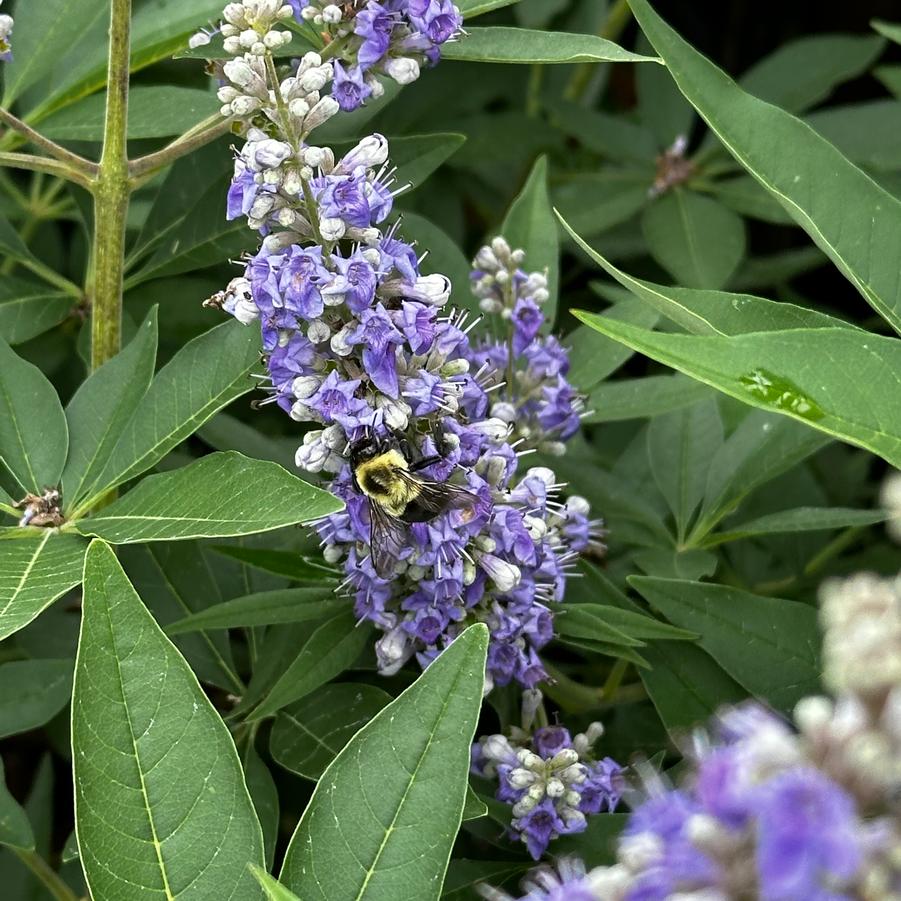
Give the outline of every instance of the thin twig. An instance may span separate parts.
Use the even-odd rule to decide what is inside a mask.
[[[98,169],[97,164],[79,155],[67,150],[60,145],[40,134],[8,111],[0,107],[0,122],[4,122],[13,130],[23,135],[33,144],[43,149],[51,156],[69,165],[86,176],[91,177],[96,176]]]
[[[158,170],[180,158],[207,144],[230,131],[231,121],[216,115],[215,124],[205,130],[186,133],[160,150],[131,161],[129,165],[129,175],[133,184],[139,179]]]
[[[72,890],[41,856],[34,851],[21,849],[13,847],[12,851],[44,885],[56,901],[78,901],[77,896]]]
[[[0,152],[0,166],[46,173],[62,179],[70,181],[90,190],[93,183],[91,176],[86,174],[59,160],[22,153],[12,152]]]

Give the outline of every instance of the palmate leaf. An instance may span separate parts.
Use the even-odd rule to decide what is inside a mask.
[[[75,393],[66,408],[69,437],[69,452],[62,475],[62,492],[65,511],[72,510],[100,475],[125,427],[152,380],[155,366],[157,345],[157,319],[155,307],[147,319],[140,327],[137,334],[122,351],[91,374]]]
[[[646,0],[629,0],[642,29],[665,62],[681,90],[729,151],[784,207],[895,330],[901,332],[901,286],[895,261],[901,256],[901,202],[879,186],[803,122],[788,113],[748,94],[680,37],[656,13]]]
[[[270,737],[270,752],[274,760],[286,769],[312,781],[318,780],[327,767],[355,734],[393,699],[382,689],[370,685],[354,683],[336,683],[325,686],[319,691],[278,712]]]
[[[65,417],[55,390],[40,370],[17,355],[4,341],[0,340],[0,473],[4,465],[22,489],[22,494],[29,492],[40,494],[44,489],[58,485],[67,454],[68,434]]]
[[[550,32],[501,26],[486,26],[467,29],[466,39],[444,45],[441,55],[447,59],[480,62],[528,64],[532,63],[661,62],[657,59],[630,52],[610,41],[597,36],[574,33]]]
[[[289,473],[277,464],[251,459],[235,452],[221,452],[208,455],[181,469],[149,476],[124,496],[89,518],[79,521],[77,528],[83,534],[99,537],[114,544],[152,541],[231,537],[268,531],[315,519],[342,509],[344,502]]]
[[[182,897],[187,901],[247,901],[264,897],[246,866],[250,863],[263,864],[263,839],[231,736],[182,657],[148,614],[107,544],[95,540],[86,558],[84,605],[73,698],[72,739],[77,834],[80,856],[94,901]]]
[[[387,898],[426,901],[439,898],[453,842],[460,825],[466,796],[470,748],[481,704],[488,639],[488,629],[480,623],[467,629],[428,668],[419,679],[358,732],[323,774],[289,845],[281,875],[281,880],[304,900],[344,901]]]
[[[233,321],[224,323],[190,341],[160,370],[138,404],[96,482],[83,492],[94,497],[145,471],[231,401],[252,389],[253,385],[247,374],[258,360],[259,337],[255,330]],[[90,507],[90,499],[80,507]]]
[[[748,691],[769,701],[780,710],[790,711],[802,696],[816,693],[820,688],[819,638],[816,609],[808,604],[777,598],[760,596],[726,586],[696,582],[635,576],[628,581],[649,603],[674,623],[699,634],[698,644],[731,676]]]
[[[587,244],[558,213],[561,223],[570,236],[585,253],[619,283],[643,301],[689,332],[704,335],[736,335],[751,332],[774,331],[798,328],[857,327],[838,318],[786,302],[777,302],[754,296],[723,291],[664,286],[628,275]]]
[[[71,693],[72,677],[72,660],[36,659],[7,662],[0,667],[0,738],[43,726],[67,704]]]
[[[81,582],[83,565],[87,542],[77,536],[57,535],[48,529],[26,537],[0,541],[0,642],[26,625],[54,601]]]
[[[901,402],[898,391],[901,368],[901,341],[872,334],[864,336],[857,330],[845,328],[793,329],[728,337],[660,334],[574,310],[576,317],[632,348],[689,375],[745,403],[793,418],[829,435],[870,450],[896,466],[901,466]],[[846,378],[849,371],[855,372],[855,379]]]

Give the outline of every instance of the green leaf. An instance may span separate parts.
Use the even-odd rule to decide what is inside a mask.
[[[781,202],[792,216],[895,329],[901,332],[901,286],[895,262],[901,254],[901,201],[889,195],[808,126],[791,115],[748,94],[671,30],[644,0],[631,0],[632,8],[642,28],[663,58],[684,94],[738,161]]]
[[[259,336],[256,331],[231,320],[222,324],[190,341],[159,371],[135,410],[94,488],[95,493],[101,493],[149,469],[207,420],[233,400],[252,389],[253,385],[247,376],[251,368],[258,363]]]
[[[66,407],[69,436],[69,451],[62,477],[63,510],[72,510],[93,488],[123,431],[150,385],[154,373],[157,345],[157,317],[155,307],[135,336],[122,351],[95,371],[81,385]]]
[[[334,597],[332,586],[323,587],[274,590],[256,593],[232,599],[200,611],[177,621],[166,627],[167,635],[179,635],[206,629],[220,629],[301,622],[319,620],[347,608],[347,599]]]
[[[704,583],[636,576],[628,582],[673,623],[701,634],[698,643],[726,672],[751,693],[765,698],[780,710],[790,711],[801,698],[821,691],[817,610],[808,604],[776,598],[760,596],[726,586]]]
[[[650,467],[655,481],[675,518],[679,540],[683,539],[689,523],[702,500],[711,459],[723,443],[724,437],[723,425],[715,398],[708,398],[697,404],[656,417],[649,424],[647,445]]]
[[[582,239],[558,213],[563,226],[580,248],[595,262],[624,287],[687,331],[697,334],[736,335],[752,332],[773,331],[796,328],[857,327],[837,318],[785,302],[776,302],[753,296],[720,291],[663,286],[628,275],[602,256]]]
[[[462,818],[463,822],[481,818],[487,816],[488,812],[488,807],[468,785]]]
[[[525,251],[524,267],[526,271],[547,272],[549,298],[542,307],[549,328],[555,319],[559,287],[559,239],[556,222],[547,187],[547,158],[541,155],[535,163],[524,186],[509,208],[499,233],[505,238],[513,249],[521,249]]]
[[[883,512],[840,507],[832,508],[801,507],[769,514],[732,526],[726,531],[712,535],[704,546],[709,546],[757,535],[779,534],[864,527],[884,521],[887,515]]]
[[[0,738],[37,728],[44,725],[65,707],[70,697],[72,681],[72,664],[70,660],[38,659],[8,662],[0,666]]]
[[[896,98],[901,99],[901,65],[895,64],[877,67],[872,73]]]
[[[501,26],[468,28],[466,35],[458,41],[446,44],[442,49],[442,58],[478,62],[532,64],[614,62],[660,62],[655,58],[633,53],[612,42],[597,36],[577,33],[549,32]]]
[[[461,0],[456,5],[463,16],[465,20],[471,19],[500,8],[518,3],[520,0]]]
[[[599,642],[618,647],[637,647],[644,646],[644,642],[627,634],[609,622],[604,615],[604,610],[598,611],[583,609],[589,605],[576,604],[556,611],[560,614],[559,621],[555,619],[555,628],[563,641],[573,638],[581,639],[591,642]]]
[[[169,624],[216,605],[220,600],[218,588],[199,544],[191,542],[163,542],[141,546],[135,545],[118,548],[118,554],[127,575],[160,626],[167,630]],[[201,681],[213,684],[228,692],[241,695],[245,687],[237,672],[227,635],[201,632],[176,638],[175,643]]]
[[[92,18],[90,25],[63,32],[61,37],[67,52],[53,57],[54,72],[47,93],[41,96],[39,104],[27,117],[31,123],[39,122],[51,112],[101,89],[106,84],[109,7],[103,3],[90,7]],[[135,72],[171,55],[194,31],[221,16],[222,0],[143,0],[134,11],[131,26],[131,47],[130,70]],[[90,5],[79,11],[86,14]],[[73,34],[78,36],[79,40],[72,41]]]
[[[9,792],[6,786],[2,759],[0,759],[0,845],[10,846],[26,850],[33,850],[35,846],[35,841],[32,829],[27,814]]]
[[[136,85],[129,92],[128,117],[128,136],[129,140],[165,137],[180,134],[187,131],[209,116],[217,112],[220,106],[215,94],[203,89],[166,85]],[[105,94],[93,94],[56,112],[41,122],[41,133],[55,140],[101,141],[103,136],[105,111]]]
[[[724,517],[735,509],[753,490],[787,471],[827,444],[828,438],[786,418],[756,410],[749,413],[732,433],[711,461],[702,509],[690,540],[695,541],[704,536]]]
[[[555,608],[555,627],[559,633],[583,638],[609,640],[598,628],[614,630],[620,637],[624,635],[636,644],[645,645],[644,639],[685,640],[694,640],[698,636],[694,633],[673,627],[669,624],[641,613],[604,604],[582,603],[575,603]]]
[[[253,460],[235,452],[217,452],[204,457],[180,469],[147,477],[128,493],[91,517],[79,522],[78,529],[82,534],[96,536],[115,544],[196,538],[219,538],[264,532],[316,519],[342,509],[343,503],[328,493],[309,484],[271,462]]]
[[[469,753],[481,703],[488,638],[487,627],[476,623],[459,636],[414,683],[358,732],[323,774],[289,845],[281,877],[285,883],[306,900],[414,898],[421,901],[439,898],[454,839],[461,823],[468,781]]]
[[[6,217],[0,215],[0,253],[11,257],[16,260],[27,262],[36,259],[20,236],[18,232]]]
[[[6,275],[0,284],[0,339],[12,345],[23,343],[57,325],[70,315],[76,303],[74,298],[40,282]]]
[[[294,581],[319,583],[336,580],[338,571],[321,563],[302,556],[297,551],[286,551],[223,545],[217,545],[213,547],[216,552],[272,574],[282,576]]]
[[[609,231],[615,226],[628,221],[649,203],[648,190],[653,176],[652,172],[630,167],[610,165],[598,172],[580,173],[570,176],[553,190],[553,202],[582,234],[592,236],[604,233],[609,237]]]
[[[353,683],[334,683],[279,712],[271,733],[269,747],[272,758],[284,768],[315,782],[355,734],[392,700],[390,695],[375,686]]]
[[[587,406],[591,412],[583,418],[583,422],[590,423],[606,422],[638,418],[653,417],[694,405],[710,395],[710,389],[705,385],[680,374],[672,375],[655,375],[632,379],[620,379],[603,383],[591,392]]]
[[[627,814],[615,813],[607,813],[588,818],[588,827],[584,832],[567,836],[560,836],[555,842],[555,853],[575,855],[582,859],[588,867],[614,864],[616,856],[616,842],[628,819]]]
[[[455,857],[450,863],[442,897],[446,901],[470,901],[478,895],[473,894],[477,885],[484,884],[499,886],[510,878],[526,871],[527,865],[513,861],[501,861],[469,860]]]
[[[345,609],[325,620],[315,630],[311,631],[294,659],[281,675],[249,717],[254,721],[271,716],[287,705],[304,697],[337,676],[352,665],[371,640],[371,630],[358,624],[358,619],[352,609]]]
[[[249,868],[263,889],[266,897],[269,901],[302,901],[295,894],[278,882],[264,870],[255,865],[251,864]]]
[[[670,72],[663,66],[639,66],[635,71],[635,82],[638,102],[637,109],[639,121],[653,132],[660,150],[670,147],[679,136],[689,137],[696,119],[693,109],[680,92]],[[654,52],[644,35],[639,34],[635,47],[642,52]]]
[[[568,135],[577,139],[589,149],[613,160],[643,163],[647,164],[645,194],[653,178],[653,166],[658,154],[658,147],[653,133],[643,126],[623,117],[585,108],[583,105],[563,100],[559,102],[549,111],[555,124]]]
[[[38,368],[15,354],[5,342],[0,339],[0,464],[4,464],[24,492],[41,493],[44,489],[58,485],[67,453],[68,437],[65,416],[54,388]]]
[[[778,225],[790,225],[794,223],[791,217],[771,194],[749,175],[739,176],[716,180],[710,187],[710,191],[719,201],[729,208],[745,216]]]
[[[73,36],[89,30],[99,20],[108,18],[109,13],[105,4],[85,4],[75,0],[43,0],[37,3],[17,3],[15,11],[14,59],[4,65],[4,92],[2,106],[9,109],[23,91],[50,73],[60,57],[70,47]]]
[[[870,169],[894,172],[901,168],[901,139],[898,134],[901,127],[901,103],[897,99],[882,99],[867,102],[836,106],[814,112],[806,117],[805,121],[853,163]],[[897,196],[897,192],[888,189],[893,196]]]
[[[737,704],[747,696],[746,691],[706,653],[695,645],[682,643],[675,647],[667,642],[660,642],[644,650],[651,668],[637,671],[669,735],[681,743],[694,727],[705,725],[723,705]]]
[[[567,336],[567,343],[570,348],[570,369],[567,379],[582,392],[588,391],[620,367],[632,356],[632,352],[618,343],[602,336],[587,326],[581,325]],[[633,298],[628,298],[600,314],[604,317],[628,322],[648,328],[653,328],[659,320],[659,314]]]
[[[180,896],[193,899],[262,898],[246,865],[263,862],[263,839],[231,736],[183,658],[148,614],[107,544],[93,541],[86,557],[83,616],[74,687],[72,728],[76,821],[80,856],[94,901]]]
[[[445,231],[426,218],[414,212],[404,211],[401,215],[401,231],[405,239],[415,241],[419,252],[428,251],[428,255],[420,265],[420,270],[423,275],[442,274],[450,279],[452,286],[452,303],[455,308],[477,310],[479,304],[470,291],[470,264],[458,246]]]
[[[761,99],[794,113],[803,111],[826,99],[837,85],[864,73],[883,51],[886,43],[878,37],[846,34],[819,34],[805,36],[786,43],[750,68],[739,81],[745,90]]]
[[[729,279],[744,256],[746,244],[744,224],[742,218],[715,200],[678,186],[650,204],[645,210],[642,219],[642,227],[651,255],[679,282],[689,287],[715,289],[722,287]]]
[[[576,310],[576,317],[637,351],[689,375],[745,403],[797,419],[832,436],[875,452],[895,466],[901,466],[901,435],[895,399],[901,365],[901,344],[895,339],[872,335],[863,338],[858,330],[833,328],[799,329],[725,337],[667,335],[646,331]],[[823,360],[837,361],[833,366],[820,365]],[[855,379],[846,378],[849,371],[855,372]]]
[[[253,740],[254,733],[251,731],[249,740],[245,742],[240,756],[247,786],[262,828],[267,869],[273,866],[275,848],[279,832],[280,808],[277,788],[269,768],[255,748]]]
[[[901,24],[892,23],[882,20],[874,19],[870,21],[870,26],[880,34],[888,38],[895,43],[901,44]]]
[[[298,442],[297,438],[271,436],[264,433],[258,428],[224,412],[220,412],[197,431],[197,435],[213,449],[221,451],[237,451],[249,457],[265,460],[277,463],[289,471],[293,469]]]
[[[28,624],[54,601],[81,582],[84,557],[87,543],[75,536],[57,535],[47,529],[28,537],[0,542],[0,640],[4,639]]]

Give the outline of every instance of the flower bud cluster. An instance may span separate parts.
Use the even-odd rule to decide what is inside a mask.
[[[511,423],[513,442],[525,449],[535,449],[552,456],[564,453],[564,442],[577,432],[584,412],[584,400],[566,379],[569,366],[568,353],[554,336],[540,334],[545,318],[540,308],[549,298],[547,276],[538,272],[527,273],[521,268],[525,255],[521,249],[513,250],[501,236],[480,250],[473,261],[472,288],[491,324],[501,322],[498,331],[506,338],[490,337],[473,344],[471,357],[474,365],[490,364],[499,390],[491,414]]]
[[[14,24],[13,18],[6,14],[0,14],[0,61],[12,61],[12,52],[10,40]]]
[[[531,734],[516,730],[511,740],[500,734],[483,737],[472,746],[472,772],[479,776],[498,780],[497,799],[512,805],[511,838],[524,842],[532,858],[539,859],[553,839],[561,835],[583,832],[587,827],[587,816],[612,811],[619,802],[621,791],[621,767],[610,758],[594,759],[591,749],[604,730],[600,723],[593,723],[586,731],[573,737],[563,726],[548,726],[537,729]]]
[[[580,858],[564,857],[556,860],[553,865],[543,865],[530,871],[523,880],[521,886],[523,893],[519,901],[612,901],[621,897],[624,886],[623,875],[616,867],[598,867],[588,872]],[[505,891],[482,884],[476,887],[480,895],[488,901],[518,901]],[[696,901],[715,901],[701,898]]]

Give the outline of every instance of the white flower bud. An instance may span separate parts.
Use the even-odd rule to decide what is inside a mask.
[[[536,806],[540,799],[536,799],[528,794],[514,805],[511,810],[512,816],[515,818],[523,817],[528,813]],[[525,840],[525,836],[523,833],[523,840]]]
[[[209,45],[211,41],[211,36],[204,31],[199,31],[190,37],[188,43],[189,49],[196,49],[200,47]],[[7,29],[4,29],[4,22],[0,21],[0,33],[3,33]],[[0,20],[8,18],[8,16],[0,16]]]
[[[518,585],[521,579],[521,571],[518,567],[491,554],[482,552],[478,557],[478,563],[495,585],[498,591],[502,593],[508,592]]]
[[[500,263],[489,246],[483,246],[477,253],[473,261],[473,268],[489,272],[493,272],[500,268]]]
[[[226,5],[223,11],[223,16],[227,22],[234,26],[241,27],[246,26],[245,11],[243,3],[231,2]]]
[[[437,307],[443,306],[450,297],[451,289],[451,281],[445,276],[437,273],[417,278],[412,294],[418,299]]]
[[[329,454],[328,449],[324,447],[321,442],[317,442],[305,443],[298,448],[295,455],[295,465],[299,468],[308,472],[315,473],[320,472]]]
[[[334,544],[336,545],[327,545],[323,550],[323,557],[326,563],[333,564],[340,562],[344,555],[344,551],[341,545]]]
[[[481,743],[483,754],[492,761],[503,762],[507,761],[516,756],[516,752],[506,737],[500,734],[495,734],[482,739]]]
[[[590,504],[585,498],[577,495],[571,495],[566,502],[566,508],[568,512],[576,515],[587,516],[590,512]]]
[[[649,831],[624,837],[620,841],[618,847],[618,855],[621,862],[632,872],[636,873],[648,868],[661,859],[663,851],[663,844],[661,839]]]
[[[496,299],[488,297],[490,298],[484,298],[479,301],[479,309],[483,312],[489,315],[496,315],[502,312],[504,308],[502,302]]]
[[[380,675],[389,676],[396,674],[413,654],[413,647],[409,637],[402,627],[398,626],[385,634],[376,642],[375,649],[378,661],[378,668]]]
[[[318,391],[322,380],[315,376],[299,376],[292,381],[292,393],[296,399],[302,400],[310,397]]]
[[[291,407],[289,414],[295,421],[301,422],[316,419],[317,415],[315,411],[302,401],[298,400]],[[323,453],[327,458],[327,450],[323,448]]]
[[[310,132],[327,121],[338,112],[340,108],[337,101],[332,96],[327,96],[321,98],[310,111],[304,119],[303,124],[303,128],[306,133]]]
[[[332,78],[332,70],[330,65],[326,64],[327,65],[310,68],[297,78],[297,83],[301,91],[305,94],[320,91]]]
[[[538,448],[539,452],[547,456],[562,457],[566,452],[566,447],[564,443],[559,441],[543,441],[539,443]]]
[[[223,44],[225,51],[230,54],[236,55],[241,53],[242,49],[239,37],[233,35],[225,38]]]
[[[510,435],[510,428],[509,424],[501,419],[492,417],[482,421],[470,424],[469,428],[474,431],[486,437],[491,441],[496,442],[504,441]]]
[[[536,774],[528,770],[521,768],[515,768],[508,775],[507,780],[511,787],[515,789],[525,789],[534,783],[537,778]]]
[[[389,58],[382,67],[386,74],[390,77],[397,83],[401,85],[406,85],[418,80],[420,73],[420,68],[418,63],[415,59],[407,57]]]
[[[579,762],[579,755],[573,748],[564,748],[555,755],[550,761],[551,768],[556,769],[568,767]]]
[[[505,266],[511,261],[512,253],[509,243],[501,236],[497,236],[491,240],[491,249],[498,260]]]
[[[324,241],[330,242],[334,242],[341,239],[345,234],[347,230],[345,221],[339,218],[324,217],[320,219],[319,226],[320,233]]]
[[[309,104],[303,98],[295,98],[288,103],[288,109],[290,114],[295,118],[301,120],[306,116],[310,109]]]
[[[243,48],[248,49],[254,45],[258,39],[258,33],[253,29],[246,29],[240,33],[239,37],[240,43]]]
[[[321,320],[314,320],[308,324],[307,333],[307,338],[314,344],[318,344],[328,340],[331,336],[331,330],[329,326]]]
[[[380,166],[388,160],[388,140],[380,134],[372,134],[359,142],[356,146],[346,153],[337,166],[338,174],[348,174],[354,171],[358,166],[373,167]]]
[[[331,349],[337,356],[349,356],[353,351],[353,345],[348,342],[348,337],[351,331],[351,324],[345,324],[342,328],[331,337],[330,344]]]
[[[230,114],[242,118],[248,116],[254,112],[260,105],[260,101],[252,96],[242,95],[235,98],[230,105]]]
[[[552,778],[546,783],[546,792],[548,797],[556,799],[562,796],[566,790],[564,783],[558,779]]]
[[[463,565],[462,585],[467,586],[472,585],[475,581],[477,573],[477,569],[474,563],[470,560],[464,558]]]
[[[323,21],[327,24],[336,24],[340,22],[342,18],[342,12],[339,6],[334,4],[330,4],[322,9],[322,13]]]
[[[506,423],[512,423],[516,420],[518,413],[514,404],[504,401],[495,403],[491,408],[490,413],[491,417]]]
[[[526,516],[524,519],[524,525],[529,534],[535,541],[539,541],[547,534],[548,528],[547,522],[542,518],[535,516]]]
[[[831,722],[834,710],[833,704],[828,698],[821,696],[809,696],[799,701],[794,710],[794,720],[802,734],[813,737],[823,734]]]
[[[230,103],[241,95],[237,89],[230,85],[224,85],[217,90],[217,98],[223,103]]]

